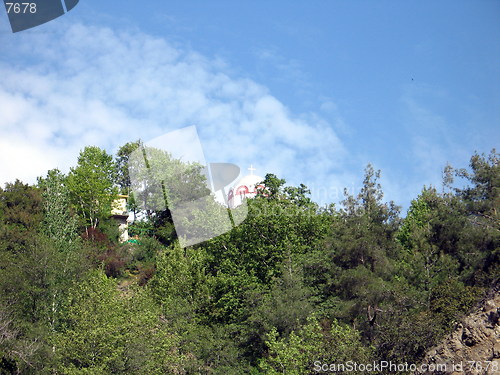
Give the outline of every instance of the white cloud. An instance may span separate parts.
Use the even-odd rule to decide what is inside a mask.
[[[348,175],[341,171],[347,153],[331,125],[316,114],[294,114],[263,86],[249,79],[228,76],[224,71],[224,64],[217,60],[211,60],[195,52],[174,46],[165,40],[136,32],[113,31],[108,28],[78,24],[69,26],[61,22],[44,33],[22,33],[2,38],[2,49],[8,51],[0,61],[0,124],[2,152],[0,156],[0,184],[19,178],[32,183],[49,169],[57,167],[65,171],[75,163],[79,150],[88,145],[97,145],[111,152],[126,142],[140,138],[146,141],[170,131],[190,125],[196,125],[204,147],[206,160],[212,162],[233,162],[245,168],[252,163],[258,168],[257,174],[274,173],[294,183],[306,182],[325,189],[349,185],[352,181],[341,181]]]

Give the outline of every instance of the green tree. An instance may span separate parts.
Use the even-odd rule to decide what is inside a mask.
[[[388,256],[393,256],[399,250],[394,246],[393,237],[400,224],[399,213],[399,207],[392,202],[382,203],[383,193],[378,180],[380,176],[380,171],[375,171],[370,164],[365,170],[365,176],[362,189],[356,197],[348,194],[343,202],[343,208],[340,212],[341,220],[334,222],[333,234],[330,242],[336,254],[334,256],[338,263],[345,268],[353,268],[361,264],[375,272],[383,272],[388,269]]]
[[[311,199],[308,195],[310,195],[310,190],[303,184],[301,184],[297,187],[290,186],[283,189],[287,197],[291,202],[299,207],[313,207],[315,206]]]
[[[90,272],[87,278],[73,287],[66,303],[65,325],[52,338],[57,360],[57,370],[62,373],[75,374],[145,373],[158,374],[182,372],[184,359],[178,350],[178,341],[175,335],[168,331],[167,326],[160,319],[161,313],[147,293],[138,289],[133,291],[131,296],[121,296],[114,280],[108,278],[101,270]]]
[[[84,267],[82,254],[75,250],[64,253],[60,251],[52,241],[42,234],[35,234],[22,252],[11,258],[9,262],[0,271],[0,304],[10,306],[14,320],[14,325],[19,333],[17,343],[33,343],[29,363],[24,360],[22,356],[16,359],[19,368],[33,368],[36,373],[43,373],[42,369],[52,364],[52,350],[47,338],[61,327],[62,315],[64,309],[63,302],[68,294],[69,287],[73,280],[77,280]]]
[[[475,272],[474,278],[482,279],[480,282],[486,285],[500,276],[500,213],[498,209],[500,205],[500,156],[494,148],[488,156],[475,153],[470,160],[470,170],[463,168],[455,170],[449,166],[447,167],[448,177],[448,186],[453,184],[453,175],[461,180],[468,182],[468,185],[454,189],[456,194],[464,203],[467,213],[467,218],[470,224],[468,230],[462,232],[462,243],[468,248],[464,253],[480,253],[483,265],[479,271]]]
[[[269,199],[278,199],[282,196],[285,182],[285,180],[278,178],[275,174],[267,173],[263,182],[264,187],[263,189],[259,189],[258,194],[259,197],[265,197]]]
[[[421,302],[430,310],[431,296],[434,288],[449,277],[458,275],[460,268],[464,269],[467,265],[468,261],[459,250],[460,233],[467,224],[460,202],[451,196],[441,197],[434,188],[424,188],[422,192],[417,199],[413,200],[401,227],[396,236],[404,248],[398,260],[397,272],[400,277],[406,280],[420,292]]]
[[[71,169],[66,182],[70,192],[71,199],[78,213],[82,218],[87,227],[96,228],[100,220],[109,216],[112,201],[114,200],[117,193],[117,189],[114,185],[116,171],[112,156],[106,153],[106,151],[94,146],[88,146],[81,151],[78,160],[78,165]]]
[[[475,224],[475,216],[471,215],[462,197],[451,194],[438,194],[435,188],[424,188],[418,198],[412,202],[406,218],[397,234],[397,238],[407,251],[401,253],[401,266],[406,270],[401,270],[401,274],[421,289],[425,280],[427,295],[427,302],[433,285],[437,285],[443,280],[451,276],[459,276],[463,281],[472,278],[482,266],[484,260],[495,248],[495,231]]]
[[[15,373],[17,370],[16,358],[15,354],[16,350],[16,339],[18,335],[18,331],[13,324],[12,314],[4,306],[0,311],[0,374],[5,375]]]
[[[11,361],[19,371],[43,373],[44,363],[48,366],[51,362],[51,351],[46,339],[51,332],[57,329],[60,323],[61,303],[67,291],[69,281],[78,274],[80,254],[77,247],[70,252],[62,252],[63,249],[58,242],[54,235],[51,239],[46,233],[48,227],[57,231],[57,215],[52,216],[52,225],[46,221],[50,216],[46,215],[44,194],[40,194],[41,189],[22,184],[18,181],[14,184],[7,184],[5,191],[0,192],[0,203],[3,207],[0,211],[0,237],[0,305],[9,306],[12,319],[11,326],[16,334],[11,344]],[[62,226],[68,223],[59,222]]]
[[[40,189],[24,184],[17,179],[14,183],[7,183],[4,189],[0,189],[0,249],[3,248],[11,253],[16,253],[24,251],[31,238],[38,229],[43,219],[43,212],[42,197],[40,193]]]
[[[115,163],[117,170],[117,182],[120,188],[120,193],[129,195],[131,183],[130,179],[129,166],[130,155],[137,149],[142,146],[142,142],[139,140],[132,142],[128,142],[124,145],[120,147],[116,154]]]
[[[316,207],[299,206],[284,196],[280,199],[269,199],[265,197],[248,200],[248,215],[244,222],[229,232],[202,244],[207,253],[207,271],[215,277],[215,295],[212,308],[213,317],[226,322],[241,319],[245,315],[242,309],[245,297],[245,290],[259,285],[269,287],[273,280],[280,277],[284,269],[284,262],[294,267],[299,265],[324,239],[328,226],[328,216],[317,213]]]
[[[135,151],[131,153],[128,160],[129,172],[129,177],[131,180],[131,189],[135,192],[137,204],[147,210],[152,217],[155,212],[175,207],[182,202],[193,201],[210,193],[206,184],[206,177],[203,172],[203,167],[197,163],[187,163],[175,158],[167,151],[151,147],[147,147],[140,145]]]
[[[50,239],[54,241],[61,250],[67,249],[77,242],[77,232],[78,224],[77,219],[71,214],[71,203],[69,190],[65,184],[66,178],[59,170],[55,169],[48,172],[47,177],[43,179],[39,179],[39,185],[42,189],[42,193],[44,210],[44,218],[42,226],[42,230]]]
[[[383,194],[378,179],[381,175],[369,165],[366,169],[363,186],[357,195],[346,194],[341,210],[328,214],[330,226],[327,236],[322,242],[322,248],[303,261],[306,284],[314,288],[319,304],[319,310],[329,318],[338,318],[353,325],[362,331],[364,340],[374,341],[378,333],[377,325],[391,303],[391,279],[394,273],[394,260],[398,258],[401,247],[393,240],[399,225],[399,208],[392,202],[386,203],[382,202]]]
[[[442,337],[445,332],[442,325],[436,323],[436,316],[426,309],[413,308],[408,311],[401,306],[396,306],[395,310],[389,310],[384,316],[390,315],[390,319],[385,319],[380,322],[379,333],[374,343],[377,348],[378,358],[388,361],[392,361],[396,363],[418,363],[427,350],[438,343],[439,338]]]
[[[281,277],[274,279],[269,291],[263,288],[249,289],[245,294],[244,310],[247,316],[242,323],[239,336],[240,346],[245,354],[253,364],[257,364],[258,360],[265,354],[266,344],[266,335],[274,328],[282,335],[286,336],[300,328],[306,321],[307,317],[312,313],[314,308],[311,298],[311,291],[303,285],[301,270],[286,262]]]
[[[157,263],[155,275],[148,285],[159,304],[168,306],[169,302],[171,298],[178,298],[188,304],[198,308],[205,302],[204,299],[208,298],[209,277],[205,272],[205,267],[204,252],[189,247],[185,249],[180,248],[176,243],[167,248],[157,256]]]
[[[465,179],[473,185],[463,188],[458,188],[454,190],[468,203],[468,207],[471,213],[482,217],[488,220],[491,225],[496,225],[497,229],[500,224],[498,208],[500,205],[500,156],[494,148],[488,156],[475,154],[471,157],[470,164],[471,173],[463,168],[455,171],[456,176]]]
[[[420,196],[416,199],[411,201],[411,204],[405,219],[404,220],[396,235],[397,240],[402,244],[405,249],[410,250],[415,246],[412,242],[411,235],[415,228],[423,228],[428,224],[430,211],[429,205],[426,201],[425,197],[431,194],[435,194],[435,190],[430,189],[424,188]]]
[[[280,374],[305,375],[318,373],[318,365],[334,363],[338,364],[350,362],[367,363],[370,358],[371,349],[365,347],[361,344],[359,333],[347,326],[341,325],[337,321],[323,322],[323,327],[316,318],[311,317],[306,324],[297,331],[292,333],[287,337],[280,337],[275,328],[267,336],[267,344],[269,348],[268,356],[261,360],[260,367],[266,374]],[[362,373],[354,371],[350,373]]]
[[[145,211],[149,222],[153,224],[156,237],[165,245],[171,244],[177,237],[173,223],[172,212],[191,220],[192,212],[186,207],[186,203],[192,203],[201,198],[210,196],[210,191],[207,186],[203,167],[197,163],[186,163],[178,159],[173,158],[171,154],[166,151],[152,147],[141,146],[131,153],[128,160],[129,172],[133,194],[133,200],[137,208]]]

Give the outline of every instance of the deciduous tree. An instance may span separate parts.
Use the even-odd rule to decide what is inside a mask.
[[[89,146],[80,152],[77,166],[72,168],[67,179],[67,185],[70,191],[72,201],[78,213],[81,217],[86,227],[96,228],[101,218],[109,216],[111,205],[118,191],[114,184],[116,171],[112,156],[106,153],[106,151],[94,146]]]

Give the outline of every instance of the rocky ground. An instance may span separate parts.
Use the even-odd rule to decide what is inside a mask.
[[[500,287],[496,286],[492,291],[481,307],[460,322],[452,334],[445,338],[442,343],[428,352],[422,363],[428,366],[427,370],[419,370],[414,374],[451,374],[455,375],[462,374],[474,375],[479,374],[500,374]],[[446,369],[435,367],[439,365],[446,364]]]

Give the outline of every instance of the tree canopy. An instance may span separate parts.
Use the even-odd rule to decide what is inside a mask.
[[[480,300],[500,276],[499,176],[498,155],[494,149],[489,155],[473,154],[468,168],[445,167],[443,187],[423,186],[404,216],[395,202],[385,202],[379,172],[368,164],[360,191],[346,194],[342,202],[321,207],[311,200],[307,185],[288,186],[284,178],[268,173],[256,197],[232,212],[234,216],[248,214],[245,220],[222,234],[190,246],[182,246],[175,230],[201,236],[221,224],[218,215],[227,214],[227,207],[216,202],[181,212],[184,216],[174,222],[173,209],[209,195],[203,166],[181,162],[162,150],[146,148],[138,141],[122,145],[114,157],[96,146],[85,147],[67,176],[56,169],[50,171],[33,186],[17,180],[0,188],[0,374],[305,374],[318,373],[324,364],[383,361],[416,363]],[[135,222],[128,227],[133,240],[119,243],[115,223],[110,217],[111,202],[119,192],[130,194],[138,189],[135,203],[128,206],[136,212]]]

